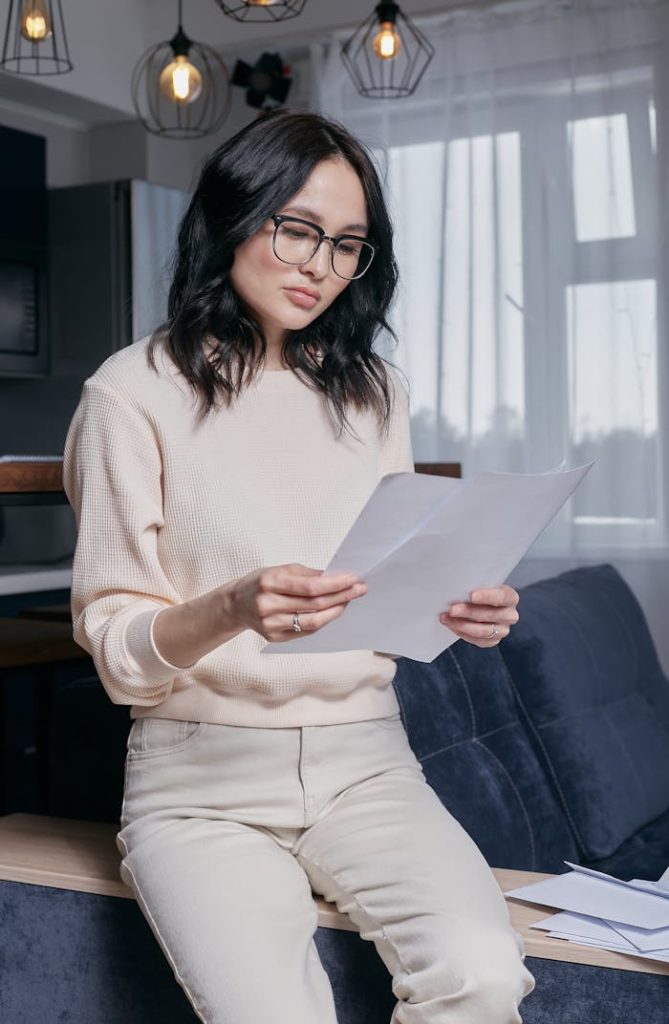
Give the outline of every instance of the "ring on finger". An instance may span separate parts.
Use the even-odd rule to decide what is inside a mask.
[[[500,636],[498,625],[495,623],[491,623],[491,632],[489,633],[487,638],[491,639],[496,636]]]
[[[292,627],[294,631],[298,633],[302,631],[302,627],[299,621],[299,615],[296,611],[293,616],[293,620]]]

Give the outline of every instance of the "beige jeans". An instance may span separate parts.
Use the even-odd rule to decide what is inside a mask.
[[[398,716],[383,719],[335,725],[268,729],[148,718],[136,719],[129,734],[124,798],[117,844],[122,856],[121,877],[129,885],[198,1017],[207,1024],[337,1024],[332,991],[313,939],[317,923],[312,890],[349,915],[364,939],[372,941],[391,975],[396,1004],[390,1024],[517,1024],[519,1003],[535,984],[525,965],[522,938],[511,928],[504,899],[480,851],[428,785]]]

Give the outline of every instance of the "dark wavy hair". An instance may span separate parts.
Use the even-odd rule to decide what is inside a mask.
[[[393,232],[377,172],[370,153],[342,124],[314,113],[272,111],[259,117],[214,150],[205,161],[194,195],[180,225],[168,303],[168,319],[153,333],[148,350],[149,363],[155,369],[153,350],[161,337],[169,354],[200,400],[200,418],[207,416],[220,398],[228,405],[263,365],[267,345],[263,330],[233,288],[229,276],[236,247],[251,236],[304,185],[313,168],[322,160],[343,157],[356,172],[364,190],[369,224],[368,238],[378,249],[365,276],[352,281],[323,313],[303,329],[289,332],[282,350],[282,359],[309,386],[325,394],[341,430],[348,421],[345,410],[349,402],[359,409],[373,408],[383,429],[387,429],[392,403],[386,361],[372,350],[378,329],[385,328],[397,344],[397,337],[385,318],[397,284],[397,267],[393,252]]]

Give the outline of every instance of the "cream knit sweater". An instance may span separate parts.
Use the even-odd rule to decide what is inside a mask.
[[[147,365],[148,337],[111,355],[86,382],[67,435],[64,457],[64,488],[77,518],[78,536],[72,575],[72,610],[75,640],[91,654],[103,685],[114,703],[131,705],[131,717],[151,716],[259,727],[322,725],[389,716],[399,711],[391,681],[397,668],[392,656],[365,650],[320,654],[260,654],[267,640],[248,629],[184,669],[162,659],[153,640],[152,623],[159,610],[194,598],[261,567],[296,562],[323,570],[381,477],[390,472],[413,471],[407,391],[392,370],[395,399],[390,433],[381,438],[374,413],[348,413],[360,442],[344,431],[338,440],[324,399],[290,371],[264,371],[229,408],[222,407],[197,426],[195,395],[161,345],[156,352],[157,374]]]

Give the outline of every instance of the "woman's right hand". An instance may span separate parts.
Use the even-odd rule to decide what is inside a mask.
[[[252,629],[269,641],[275,642],[295,639],[296,633],[293,628],[293,614],[299,613],[299,623],[304,633],[313,633],[342,614],[350,600],[364,596],[368,588],[352,574],[341,573],[325,576],[323,572],[297,563],[291,563],[259,569],[235,581],[231,586],[229,596],[229,609],[240,630]]]

